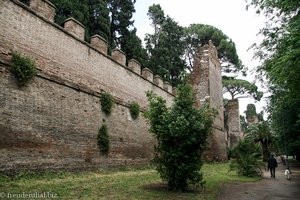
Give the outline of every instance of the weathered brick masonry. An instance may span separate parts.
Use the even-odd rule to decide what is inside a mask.
[[[227,160],[226,147],[226,138],[227,138],[224,127],[224,115],[223,113],[224,109],[223,104],[222,87],[222,83],[221,66],[219,60],[217,56],[217,51],[215,46],[210,42],[199,49],[194,60],[193,71],[191,75],[191,82],[195,91],[198,105],[201,106],[204,102],[208,102],[210,106],[216,109],[218,113],[214,122],[213,127],[212,135],[210,135],[208,146],[203,156],[204,160],[217,161]]]
[[[147,106],[145,91],[151,90],[166,99],[168,107],[172,102],[174,88],[158,76],[154,76],[150,70],[145,68],[141,71],[141,66],[136,60],[130,60],[126,66],[126,56],[119,50],[114,50],[111,56],[107,56],[107,43],[98,36],[92,36],[90,44],[84,41],[84,30],[82,25],[74,19],[67,19],[63,28],[53,23],[54,11],[54,6],[46,0],[32,0],[29,8],[16,0],[2,0],[0,4],[0,153],[0,171],[13,171],[23,169],[86,169],[105,168],[126,165],[138,165],[148,163],[153,154],[154,139],[148,131],[149,125],[141,115],[137,120],[131,120],[128,105],[134,101],[138,102],[145,110]],[[14,76],[9,71],[11,52],[18,52],[30,57],[38,64],[38,74],[27,86],[20,88],[16,84]],[[104,123],[108,126],[111,145],[109,156],[100,155],[96,140],[99,127]],[[210,158],[223,158],[225,152],[222,132],[214,135],[214,139],[210,146]],[[102,114],[99,98],[103,91],[111,93],[116,103],[110,116]],[[211,103],[214,107],[219,106],[222,97],[214,96],[211,91]],[[218,116],[215,127],[222,131],[222,117]],[[220,81],[219,77],[209,76],[215,81]],[[215,86],[209,86],[220,88],[220,82]]]
[[[1,57],[0,90],[0,170],[5,171],[25,168],[34,169],[57,168],[66,168],[75,169],[145,164],[152,157],[154,140],[148,130],[148,125],[143,117],[132,120],[129,113],[128,105],[134,101],[138,102],[143,108],[147,107],[145,91],[152,90],[159,95],[165,98],[169,106],[173,98],[172,87],[167,83],[159,82],[159,87],[153,83],[153,74],[151,80],[151,71],[147,70],[141,74],[141,67],[138,62],[131,60],[129,66],[125,66],[126,57],[118,50],[114,51],[111,58],[101,47],[102,42],[91,45],[78,38],[76,34],[83,34],[69,24],[70,33],[17,1],[0,1],[0,53]],[[17,87],[14,78],[8,70],[8,65],[12,51],[19,52],[28,56],[36,61],[39,71],[38,75],[24,88]],[[100,155],[96,142],[97,130],[105,122],[108,127],[111,144],[111,150],[108,157]],[[101,111],[99,96],[102,91],[107,91],[114,96],[116,104],[111,115],[107,117]]]
[[[228,117],[227,123],[228,129],[228,146],[231,147],[235,147],[238,143],[242,136],[241,134],[240,121],[239,108],[239,104],[238,99],[232,99],[234,100],[229,100],[228,105],[227,103],[226,109]]]

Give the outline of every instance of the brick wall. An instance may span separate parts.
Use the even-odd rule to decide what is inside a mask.
[[[136,120],[132,120],[130,116],[128,107],[119,104],[115,104],[111,115],[107,116],[101,112],[101,107],[98,97],[37,76],[30,82],[28,86],[20,89],[16,84],[16,81],[12,74],[4,67],[0,65],[0,103],[1,107],[0,124],[0,167],[1,171],[13,171],[23,169],[44,169],[51,168],[58,169],[62,168],[67,169],[81,169],[85,168],[89,169],[101,167],[104,168],[126,165],[135,165],[146,164],[152,156],[154,140],[148,132],[148,126],[143,117],[140,117]],[[98,130],[104,122],[107,124],[111,145],[111,149],[108,157],[100,154],[96,141]]]
[[[16,0],[0,1],[0,155],[0,171],[13,171],[23,169],[84,169],[107,168],[125,165],[139,165],[148,163],[153,154],[154,139],[148,131],[149,125],[141,115],[137,120],[132,120],[129,113],[128,106],[131,102],[136,101],[146,110],[147,102],[145,91],[151,90],[166,100],[168,107],[172,102],[174,88],[167,82],[163,82],[161,78],[152,74],[151,70],[145,69],[141,70],[141,65],[135,60],[128,61],[128,66],[125,65],[126,56],[118,50],[114,50],[111,56],[107,55],[107,43],[98,36],[92,37],[90,44],[82,40],[84,35],[82,24],[73,19],[68,19],[64,28],[53,23],[53,17],[54,7],[49,1],[33,0],[30,8]],[[203,73],[195,73],[196,86],[199,103],[209,95],[213,106],[220,110],[223,107],[218,107],[221,102],[220,83],[211,83],[219,80],[220,76],[211,70],[212,65],[216,65],[216,59],[206,58],[208,65],[204,65],[208,70]],[[12,51],[27,55],[36,62],[38,67],[38,75],[26,86],[22,88],[18,87],[13,76],[8,69]],[[208,158],[216,158],[221,161],[224,156],[225,150],[222,132],[222,119],[220,115],[215,123],[216,130],[211,139]],[[96,140],[98,130],[103,123],[107,124],[111,143],[110,153],[106,156],[100,155]],[[116,103],[110,116],[106,116],[102,113],[99,98],[103,91],[111,93]],[[210,52],[209,57],[217,56]],[[212,81],[206,81],[210,77]]]
[[[229,101],[226,107],[226,111],[228,115],[227,125],[228,127],[228,146],[233,147],[235,147],[240,139],[241,137],[240,119],[239,110],[239,103],[238,99],[232,99],[234,100],[229,100]]]
[[[107,91],[117,98],[121,99],[128,103],[135,101],[139,102],[144,108],[147,104],[145,91],[152,90],[159,95],[165,98],[170,106],[173,95],[162,88],[158,87],[152,82],[144,78],[139,74],[134,73],[126,66],[120,64],[109,56],[101,53],[85,42],[70,34],[60,27],[41,18],[34,13],[25,9],[13,1],[1,1],[1,19],[0,24],[1,28],[0,37],[1,41],[0,46],[0,52],[6,52],[10,50],[19,52],[29,56],[36,61],[39,69],[48,74],[61,77],[63,79],[91,89],[96,92]]]
[[[173,99],[172,88],[154,84],[151,78],[151,71],[147,72],[147,77],[142,77],[139,62],[130,61],[127,67],[121,61],[127,58],[116,51],[112,57],[94,47],[106,45],[104,43],[91,45],[80,39],[76,34],[82,35],[82,31],[75,30],[82,26],[72,27],[71,33],[48,20],[47,16],[39,15],[40,10],[35,11],[16,1],[0,1],[0,130],[0,171],[13,171],[23,169],[45,169],[49,168],[80,169],[102,168],[126,165],[138,165],[148,163],[153,154],[154,139],[148,131],[149,126],[142,115],[136,120],[132,120],[127,106],[134,101],[138,102],[144,110],[147,106],[146,91],[151,90],[166,99],[169,106]],[[38,74],[25,88],[19,88],[16,84],[15,79],[9,71],[9,62],[13,51],[26,55],[36,61],[38,68]],[[112,149],[107,157],[100,154],[96,141],[98,130],[104,122],[108,127]],[[104,91],[111,93],[116,103],[111,115],[107,117],[101,111],[99,96]]]
[[[197,102],[198,106],[201,106],[204,102],[208,102],[211,107],[215,108],[218,112],[213,124],[213,129],[212,134],[209,139],[207,150],[205,151],[203,156],[205,160],[211,160],[218,161],[227,159],[226,150],[226,140],[227,136],[224,130],[223,98],[222,91],[222,83],[221,68],[217,54],[216,47],[210,42],[209,44],[205,45],[199,49],[194,61],[193,69],[193,73],[191,75],[191,83],[193,87],[196,94]]]

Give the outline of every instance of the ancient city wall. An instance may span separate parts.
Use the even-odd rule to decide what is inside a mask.
[[[147,103],[144,91],[151,90],[163,97],[170,103],[172,99],[172,88],[166,83],[167,91],[154,85],[153,80],[153,75],[147,79],[147,69],[143,78],[140,69],[135,73],[129,68],[134,65],[140,68],[139,64],[133,61],[129,62],[131,66],[125,66],[126,57],[121,52],[117,50],[113,52],[111,57],[99,52],[91,45],[83,41],[83,33],[73,36],[73,32],[80,32],[73,29],[70,30],[71,34],[57,25],[45,20],[30,10],[26,10],[15,1],[1,1],[1,42],[0,47],[2,52],[8,55],[10,51],[19,52],[29,56],[35,60],[39,69],[51,76],[55,76],[76,84],[80,87],[85,87],[97,92],[105,91],[109,92],[114,96],[127,102],[138,101],[142,106],[146,106]],[[71,26],[68,22],[72,21],[68,19],[66,29],[69,30]]]
[[[119,50],[113,50],[111,56],[107,55],[107,43],[100,37],[96,35],[92,37],[90,44],[84,41],[84,27],[75,19],[67,19],[63,28],[53,23],[55,8],[48,0],[31,0],[30,8],[16,0],[5,0],[0,2],[0,155],[0,171],[12,171],[26,169],[93,169],[146,164],[153,156],[153,146],[155,142],[148,130],[149,126],[142,116],[135,120],[131,118],[129,111],[129,104],[135,101],[145,110],[148,106],[145,92],[151,90],[166,100],[168,107],[172,102],[174,88],[166,82],[146,68],[142,69],[141,64],[134,60],[129,60],[126,66],[126,56]],[[220,69],[215,47],[211,43],[202,48],[201,56],[196,64],[192,77],[192,81],[197,97],[199,106],[206,100],[220,112],[214,124],[214,132],[210,140],[210,144],[204,157],[208,160],[224,160],[226,156],[223,116],[222,87]],[[26,55],[36,62],[38,69],[38,74],[31,80],[27,86],[21,88],[17,86],[15,78],[9,70],[12,52],[16,52]],[[108,127],[111,147],[109,155],[100,155],[96,140],[99,129],[104,122]],[[111,114],[107,116],[102,112],[99,98],[102,92],[108,92],[114,96],[115,105]]]
[[[1,107],[0,124],[0,169],[6,171],[13,171],[16,169],[44,169],[48,168],[55,169],[91,169],[99,167],[106,168],[125,165],[138,165],[147,163],[152,156],[153,151],[152,147],[154,143],[152,136],[148,132],[148,127],[143,117],[140,117],[136,120],[132,120],[127,107],[119,104],[115,105],[110,116],[107,116],[101,112],[99,98],[94,96],[38,76],[31,81],[29,86],[21,89],[16,85],[15,77],[4,67],[0,66],[0,103]],[[108,127],[111,145],[111,149],[108,157],[100,154],[96,141],[98,130],[101,125],[105,122]]]
[[[221,66],[219,60],[217,56],[217,51],[214,45],[210,42],[199,49],[194,60],[193,71],[191,75],[191,84],[192,84],[197,97],[198,105],[201,106],[204,102],[208,102],[212,108],[216,109],[218,113],[214,121],[212,134],[209,138],[207,149],[204,153],[203,158],[206,160],[227,160],[226,149],[226,138],[227,138],[224,127],[224,114],[222,88],[222,83]]]
[[[234,100],[229,100],[227,105],[226,107],[227,115],[228,139],[228,146],[231,147],[235,147],[238,143],[241,138],[240,118],[239,111],[239,103],[238,99],[232,99]]]
[[[113,51],[111,56],[107,55],[107,44],[98,36],[93,37],[90,44],[83,41],[84,32],[82,25],[73,19],[67,20],[64,28],[53,23],[53,8],[50,2],[33,0],[30,9],[16,0],[5,0],[0,2],[0,116],[0,171],[13,171],[17,169],[41,169],[52,168],[77,169],[146,164],[152,156],[154,140],[148,130],[148,124],[142,116],[135,120],[131,119],[129,112],[128,105],[134,101],[139,103],[144,110],[147,106],[145,91],[151,90],[166,99],[168,105],[170,105],[173,97],[171,84],[164,83],[160,77],[154,76],[150,70],[146,69],[141,70],[140,64],[132,59],[126,67],[126,57],[120,50]],[[18,52],[35,60],[39,71],[26,87],[18,88],[15,79],[8,69],[12,52]],[[110,153],[106,156],[100,154],[96,141],[98,130],[103,123],[107,124],[110,137],[111,147]],[[113,95],[116,103],[110,116],[102,114],[99,98],[103,91],[108,92]]]

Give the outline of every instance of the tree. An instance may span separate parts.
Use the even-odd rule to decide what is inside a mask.
[[[261,168],[263,164],[261,160],[259,159],[261,158],[260,149],[258,145],[254,143],[250,142],[246,140],[240,140],[238,144],[232,151],[232,156],[236,159],[230,162],[230,170],[237,170],[238,175],[242,175],[250,177],[262,176],[262,170]]]
[[[153,22],[151,22],[154,29],[154,33],[152,36],[148,34],[148,37],[152,37],[152,41],[150,42],[149,43],[153,45],[152,48],[153,48],[157,45],[158,41],[158,35],[161,29],[161,25],[162,25],[165,19],[165,17],[164,12],[159,4],[153,4],[153,5],[149,7],[147,15],[149,16],[149,19]]]
[[[110,13],[108,7],[107,8],[108,0],[89,0],[90,15],[89,18],[89,24],[88,26],[90,30],[89,31],[90,35],[92,35],[97,34],[101,36],[108,42],[111,38],[110,25],[111,27],[110,20],[110,16],[109,18]]]
[[[246,119],[248,119],[248,118],[253,116],[257,116],[256,107],[254,104],[249,104],[248,103],[247,108],[245,112],[246,116]]]
[[[132,29],[134,30],[128,30],[126,34],[122,40],[120,42],[121,50],[125,52],[127,57],[127,61],[131,59],[134,59],[140,62],[141,63],[146,63],[148,58],[146,49],[143,48],[141,39],[136,35],[136,28]]]
[[[246,121],[245,116],[241,115],[240,116],[240,121],[241,131],[244,132],[245,132],[248,127],[248,123]]]
[[[231,96],[232,99],[239,98],[243,98],[251,96],[256,100],[260,101],[263,95],[263,92],[258,91],[258,87],[254,84],[242,79],[236,79],[227,77],[223,77],[222,84],[223,82],[223,93],[224,93],[228,92]],[[245,95],[247,96],[242,96]]]
[[[299,113],[300,101],[291,97],[293,92],[295,96],[296,91],[290,91],[275,89],[277,91],[273,90],[273,94],[270,98],[270,102],[268,108],[270,115],[269,117],[271,121],[272,129],[276,135],[279,141],[279,147],[280,151],[284,154],[295,155],[299,156],[300,148],[300,136],[299,131],[300,133],[299,118],[300,118]]]
[[[154,28],[154,34],[147,34],[145,39],[146,43],[146,48],[149,55],[149,61],[147,65],[155,74],[159,75],[163,78],[168,81],[173,85],[177,85],[181,82],[184,71],[185,67],[186,69],[185,63],[182,57],[184,53],[184,44],[182,40],[183,34],[183,28],[169,16],[165,17],[160,5],[153,4],[150,8],[149,6],[148,15],[152,21],[152,24]]]
[[[108,4],[111,16],[111,27],[110,25],[111,31],[110,29],[111,35],[111,39],[109,43],[112,48],[118,47],[122,48],[121,45],[122,42],[125,43],[125,38],[127,35],[129,30],[133,25],[134,21],[131,19],[135,10],[134,6],[135,0],[109,0],[109,4]]]
[[[270,153],[270,147],[272,139],[272,137],[270,129],[268,123],[264,121],[254,124],[248,127],[246,131],[245,139],[250,142],[257,143],[261,144],[262,148],[263,156],[263,161],[267,161],[269,157]]]
[[[197,51],[197,49],[205,44],[209,44],[208,43],[210,39],[214,45],[215,45],[218,51],[218,56],[220,60],[222,67],[223,72],[230,73],[236,73],[239,71],[243,70],[244,67],[237,54],[235,43],[227,36],[220,30],[215,27],[209,25],[201,24],[191,24],[190,26],[184,29],[185,33],[184,39],[185,41],[185,56],[187,63],[187,65],[190,72],[193,66],[193,60]]]
[[[163,181],[166,181],[170,190],[180,190],[185,191],[189,184],[202,185],[203,181],[202,174],[200,170],[202,165],[201,156],[202,152],[204,151],[207,138],[212,126],[213,119],[215,115],[214,111],[206,106],[197,109],[194,107],[195,101],[193,90],[191,85],[183,84],[178,86],[177,94],[171,108],[167,108],[165,100],[150,92],[147,93],[149,104],[149,110],[145,113],[150,122],[150,130],[154,135],[157,140],[157,144],[155,147],[155,155],[153,162]]]
[[[66,18],[73,17],[82,23],[85,27],[85,40],[88,41],[91,36],[97,34],[103,37],[109,43],[109,52],[113,48],[117,47],[124,51],[128,60],[133,58],[141,62],[147,59],[146,50],[142,46],[142,42],[136,34],[136,30],[133,26],[134,21],[131,19],[134,12],[135,12],[134,5],[135,1],[129,0],[119,1],[121,0],[76,0],[72,1],[68,0],[53,0],[53,2],[57,8],[55,18],[55,22],[62,25]]]
[[[201,24],[192,24],[183,30],[185,30],[184,42],[185,40],[185,59],[187,63],[187,68],[190,72],[192,71],[194,58],[196,55],[197,49],[201,46],[208,43],[210,39],[216,47],[218,51],[218,56],[221,64],[223,76],[223,89],[224,93],[228,92],[231,96],[232,99],[236,98],[240,98],[252,96],[254,99],[259,101],[262,97],[263,93],[258,91],[258,89],[256,85],[245,80],[240,79],[236,79],[234,76],[241,72],[244,76],[246,74],[246,70],[238,56],[236,48],[234,42],[220,30],[215,27],[209,25]],[[242,96],[246,94],[249,96]]]
[[[127,57],[127,61],[131,59],[135,59],[142,63],[143,63],[147,60],[147,56],[146,51],[142,46],[142,42],[136,34],[137,29],[133,27],[134,21],[132,18],[133,14],[135,11],[134,5],[137,0],[108,0],[108,7],[110,11],[111,22],[110,27],[110,34],[111,32],[109,43],[111,48],[115,48],[117,47],[121,49],[125,53]]]
[[[254,6],[258,13],[262,13],[267,19],[266,26],[259,32],[264,38],[260,44],[254,44],[253,46],[256,51],[255,56],[262,60],[262,65],[257,68],[258,75],[257,77],[262,80],[266,77],[269,82],[269,90],[272,94],[269,100],[268,109],[270,113],[270,117],[272,128],[279,138],[283,141],[281,146],[285,153],[285,146],[287,146],[291,153],[295,153],[300,157],[299,153],[300,133],[300,127],[298,122],[300,118],[300,111],[299,107],[300,103],[300,42],[300,11],[299,13],[300,2],[292,0],[248,0],[248,6]]]
[[[73,17],[82,23],[85,27],[85,39],[88,41],[91,36],[95,34],[98,34],[107,40],[110,40],[110,29],[109,31],[110,24],[109,11],[107,5],[107,0],[71,0],[73,1],[67,0],[52,0],[53,4],[57,7],[56,8],[55,22],[61,25],[64,23],[65,19],[70,18],[68,17]]]

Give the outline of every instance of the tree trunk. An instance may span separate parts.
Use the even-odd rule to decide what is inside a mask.
[[[269,155],[270,153],[268,147],[267,142],[263,142],[261,143],[262,145],[263,161],[268,161]]]

